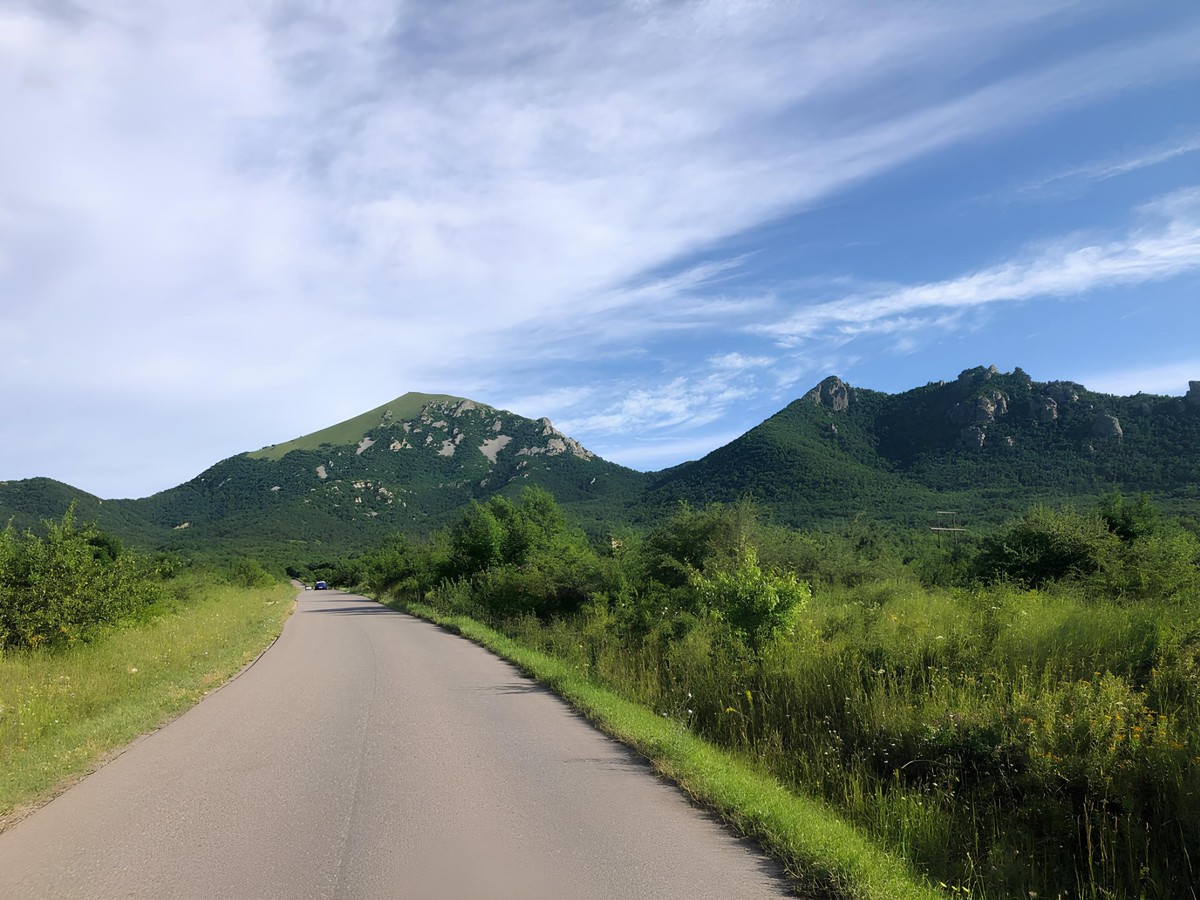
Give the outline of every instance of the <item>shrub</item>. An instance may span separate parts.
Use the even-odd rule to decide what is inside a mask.
[[[984,541],[977,563],[977,573],[986,580],[1010,579],[1032,587],[1041,587],[1054,580],[1097,575],[1111,568],[1120,541],[1101,517],[1081,514],[1071,509],[1055,510],[1044,505],[1032,509],[998,535]]]
[[[60,522],[44,521],[45,538],[28,531],[19,535],[10,527],[0,534],[0,649],[15,647],[34,648],[79,640],[98,626],[122,620],[155,603],[160,597],[160,583],[151,566],[91,526],[77,527],[72,508]]]

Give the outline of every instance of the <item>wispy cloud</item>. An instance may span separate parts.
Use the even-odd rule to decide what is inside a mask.
[[[1154,167],[1193,153],[1200,151],[1200,131],[1188,136],[1151,147],[1143,147],[1130,154],[1071,168],[1037,180],[1020,188],[1021,194],[1040,194],[1051,188],[1068,184],[1103,181],[1143,169]]]
[[[514,370],[568,388],[593,376],[596,358],[664,356],[672,339],[698,334],[710,339],[698,357],[727,360],[685,375],[670,366],[614,374],[629,389],[622,399],[592,398],[575,420],[601,434],[632,426],[642,417],[689,428],[802,364],[732,367],[770,353],[712,335],[740,336],[727,322],[763,322],[778,314],[782,295],[730,285],[750,263],[720,250],[721,241],[919,158],[1190,71],[1200,57],[1199,23],[1074,52],[1053,63],[996,64],[1023,41],[1093,14],[1070,2],[879,4],[638,0],[586,6],[540,0],[432,2],[142,3],[126,0],[38,4],[0,1],[0,100],[6,112],[0,146],[0,314],[6,335],[31,335],[20,351],[0,356],[0,381],[31,386],[49,447],[66,446],[90,409],[122,409],[111,452],[160,460],[155,475],[140,466],[118,491],[173,484],[219,456],[291,434],[297,421],[360,413],[366,385],[373,399],[409,389],[538,394],[507,383]],[[934,284],[777,321],[774,336],[791,341],[815,328],[859,327],[940,306]],[[1038,265],[990,271],[963,282],[983,303],[1035,280]],[[1120,266],[1162,271],[1167,247],[1097,248],[1111,281]],[[82,460],[60,450],[58,477],[82,480]],[[190,442],[180,438],[199,417],[221,422]],[[17,474],[39,474],[49,456],[28,455]],[[17,447],[19,434],[0,423],[0,443]],[[1085,248],[1076,248],[1075,265],[1091,265]]]
[[[1097,242],[1089,235],[1073,236],[1033,250],[1020,258],[947,280],[896,286],[882,292],[854,295],[797,309],[781,321],[751,326],[749,331],[773,337],[785,346],[796,346],[812,340],[911,330],[931,324],[930,316],[939,317],[942,325],[957,321],[944,315],[994,304],[1019,302],[1041,297],[1068,297],[1107,287],[1157,281],[1200,270],[1200,187],[1177,191],[1142,207],[1139,226],[1121,237]]]

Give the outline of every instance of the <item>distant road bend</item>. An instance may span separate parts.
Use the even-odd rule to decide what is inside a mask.
[[[791,896],[778,866],[689,804],[678,790],[656,779],[646,763],[578,718],[560,700],[478,646],[363,598],[331,591],[305,593],[277,643],[246,673],[19,824],[0,835],[0,898],[23,898],[463,898],[639,898],[747,898]]]

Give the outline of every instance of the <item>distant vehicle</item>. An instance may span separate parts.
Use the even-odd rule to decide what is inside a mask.
[[[317,581],[315,585],[315,590],[327,590],[327,585],[325,581]]]

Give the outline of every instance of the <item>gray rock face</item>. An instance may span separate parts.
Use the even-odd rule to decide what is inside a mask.
[[[1184,399],[1186,404],[1190,407],[1196,409],[1200,409],[1200,381],[1189,381],[1189,389]]]
[[[951,422],[959,425],[984,424],[992,422],[1008,414],[1008,396],[1000,390],[992,390],[981,395],[973,400],[967,400],[957,404],[948,411],[947,415]]]
[[[1123,431],[1117,417],[1110,415],[1100,415],[1095,421],[1092,428],[1092,435],[1098,438],[1114,438],[1118,440],[1123,439]]]
[[[1080,397],[1080,393],[1083,389],[1082,386],[1072,382],[1052,382],[1047,385],[1047,395],[1061,405],[1073,403],[1078,401]]]
[[[1054,424],[1058,418],[1058,403],[1050,396],[1045,397],[1033,397],[1030,401],[1030,413],[1036,423],[1040,424]]]
[[[839,378],[832,376],[823,381],[806,396],[818,405],[828,408],[835,412],[844,411],[849,407],[850,394],[848,385]]]

